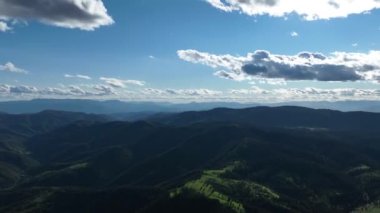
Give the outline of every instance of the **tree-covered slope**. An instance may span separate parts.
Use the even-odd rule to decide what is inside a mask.
[[[107,206],[115,212],[347,212],[355,210],[375,209],[380,197],[380,136],[378,132],[349,128],[298,128],[287,126],[283,128],[279,125],[261,127],[244,121],[251,119],[217,121],[211,118],[209,123],[207,112],[205,120],[187,125],[170,123],[164,118],[162,123],[142,122],[131,123],[123,122],[77,122],[43,133],[21,139],[16,143],[3,143],[4,149],[22,150],[32,163],[22,169],[22,173],[12,185],[0,191],[0,211],[11,212],[60,212],[84,212],[103,212]],[[320,111],[307,110],[311,117],[321,116]],[[340,114],[347,120],[353,119],[351,114]],[[7,175],[12,175],[12,169],[4,170]],[[306,109],[301,108],[299,115],[304,115]],[[2,162],[12,162],[10,157]],[[11,164],[22,166],[18,161]],[[247,111],[241,110],[241,117]],[[322,115],[321,122],[325,122]]]

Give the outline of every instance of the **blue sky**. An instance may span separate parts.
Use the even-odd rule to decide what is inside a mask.
[[[239,5],[234,1],[227,2],[221,1],[225,8],[217,8],[212,0],[139,0],[117,1],[103,0],[104,6],[108,11],[101,11],[104,19],[112,17],[112,23],[100,24],[99,20],[93,23],[94,29],[85,29],[89,23],[72,25],[83,20],[57,21],[48,14],[36,13],[39,9],[37,5],[31,14],[24,17],[17,10],[13,13],[0,10],[0,22],[6,24],[9,28],[0,28],[0,71],[0,96],[3,100],[52,97],[63,98],[88,98],[142,100],[215,100],[272,101],[304,100],[312,96],[311,100],[364,99],[377,100],[380,96],[377,72],[380,70],[376,61],[378,54],[369,55],[370,51],[378,52],[380,45],[379,2],[367,0],[369,11],[351,11],[348,4],[344,12],[348,17],[321,17],[308,21],[302,9],[296,8],[289,14],[279,14],[265,7],[261,13],[243,8],[257,8],[255,1],[251,1],[251,5]],[[299,52],[318,53],[331,57],[328,63],[330,69],[343,68],[349,72],[358,73],[360,78],[336,76],[326,80],[326,75],[332,75],[329,70],[318,70],[327,66],[315,60],[306,66],[313,72],[313,77],[290,77],[280,70],[270,70],[276,66],[290,61],[268,62],[278,56],[297,56]],[[218,64],[211,66],[208,60],[211,55],[217,57],[228,54],[243,68],[238,70]],[[356,64],[344,64],[334,56],[330,56],[334,52],[365,54],[360,56],[355,56]],[[251,61],[247,55],[259,50],[264,50],[272,55],[263,62]],[[205,54],[202,60],[187,52],[186,59],[177,55],[180,50],[191,50]],[[242,67],[248,63],[266,69],[265,73],[255,71],[250,73]],[[225,71],[240,76],[228,79],[217,77],[216,71]],[[365,71],[359,70],[370,65],[373,77],[363,77]],[[0,0],[0,7],[10,6],[9,0]],[[75,2],[84,2],[97,4],[95,0],[79,0]],[[348,0],[335,0],[344,5]],[[299,62],[302,70],[306,62]],[[244,57],[243,63],[235,58]],[[312,11],[314,16],[319,15],[318,11]],[[357,70],[351,70],[353,65]],[[342,70],[336,71],[341,75]]]

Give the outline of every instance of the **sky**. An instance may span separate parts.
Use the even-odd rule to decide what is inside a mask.
[[[180,0],[27,0],[0,0],[0,100],[12,100],[42,98],[116,99],[132,101],[167,101],[174,102],[207,101],[269,102],[298,101],[379,100],[380,96],[380,0]]]

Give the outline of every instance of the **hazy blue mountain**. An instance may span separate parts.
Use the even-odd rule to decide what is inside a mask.
[[[115,114],[122,117],[134,120],[159,112],[174,112],[197,111],[208,110],[222,107],[226,108],[239,109],[258,106],[262,104],[252,103],[215,102],[210,102],[198,103],[194,102],[190,103],[177,103],[155,102],[126,102],[114,100],[108,101],[87,100],[73,99],[35,99],[37,100],[23,101],[18,101],[0,102],[0,112],[9,113],[35,113],[47,110],[65,111],[102,114]],[[344,111],[357,111],[380,112],[380,102],[376,101],[344,101],[340,102],[297,102],[265,104],[269,106],[300,106],[318,109],[330,109]]]
[[[317,102],[292,102],[275,104],[271,104],[271,106],[298,106],[311,108],[318,109],[329,109],[343,111],[357,111],[376,112],[380,112],[380,101],[341,101],[333,102],[323,101],[319,101]]]
[[[119,113],[139,111],[149,111],[156,106],[150,103],[129,104],[119,101],[101,101],[91,100],[69,99],[35,99],[37,100],[25,101],[20,101],[0,102],[0,111],[10,113],[34,113],[46,110],[52,110],[65,111],[78,112],[91,113],[102,114]],[[160,111],[161,109],[157,107],[157,111]]]
[[[251,106],[256,106],[257,104],[222,103],[217,102],[213,103],[197,103],[177,104],[162,102],[126,102],[114,100],[108,101],[87,100],[75,99],[34,99],[36,100],[24,101],[18,101],[0,102],[0,111],[7,113],[35,113],[46,110],[52,110],[65,111],[78,112],[102,114],[120,114],[124,113],[157,112],[177,112],[193,110],[206,110],[222,106],[233,108],[243,108]]]

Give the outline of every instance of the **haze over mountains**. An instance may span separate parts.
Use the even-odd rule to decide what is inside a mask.
[[[265,104],[253,103],[223,102],[202,102],[180,103],[158,102],[127,102],[114,100],[108,101],[89,100],[79,99],[34,99],[36,100],[16,101],[10,101],[0,102],[0,112],[11,113],[35,113],[47,110],[67,111],[88,113],[103,114],[137,113],[146,112],[154,113],[157,112],[178,112],[191,111],[208,110],[221,107],[237,109],[259,106],[298,106],[319,109],[328,109],[344,111],[357,111],[380,112],[380,101],[360,101],[314,102],[294,102],[272,103]]]
[[[299,107],[256,107],[243,109],[233,109],[219,108],[207,111],[175,113],[162,113],[146,116],[143,121],[129,122],[121,121],[113,115],[100,115],[54,111],[20,115],[0,114],[0,212],[190,212],[340,212],[376,210],[380,195],[380,114],[364,112],[343,112],[328,110],[317,110]]]

